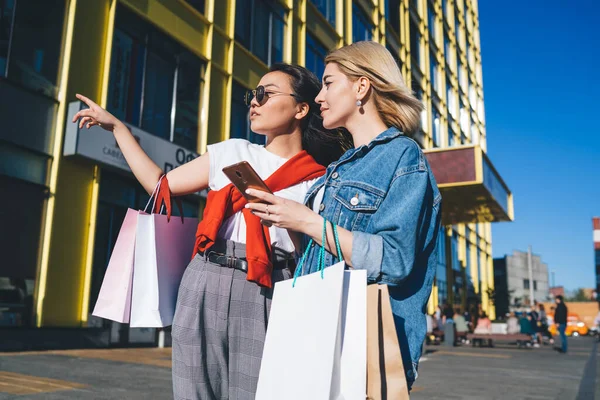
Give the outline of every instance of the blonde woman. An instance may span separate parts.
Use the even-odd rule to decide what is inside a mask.
[[[325,219],[337,225],[342,255],[336,253],[331,224],[328,224],[326,265],[331,265],[340,257],[352,268],[367,270],[369,283],[381,283],[389,285],[392,306],[409,388],[417,377],[417,368],[427,330],[425,311],[436,269],[436,243],[440,225],[441,197],[429,166],[419,145],[408,136],[418,130],[422,105],[406,85],[392,55],[380,44],[373,42],[358,42],[334,51],[327,56],[322,89],[316,99],[320,106],[324,126],[328,128],[344,127],[351,133],[355,146],[327,168],[326,174],[317,181],[307,194],[305,205],[268,194],[250,191],[269,204],[248,204],[255,214],[274,225],[303,233],[317,244],[322,245],[322,229]],[[308,249],[303,274],[314,272],[318,264],[319,246]]]

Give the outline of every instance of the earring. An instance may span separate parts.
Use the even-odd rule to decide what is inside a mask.
[[[357,100],[356,102],[356,106],[358,107],[362,106],[362,102],[361,100]]]

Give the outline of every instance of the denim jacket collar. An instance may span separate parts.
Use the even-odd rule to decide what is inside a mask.
[[[371,149],[375,146],[403,135],[403,133],[396,127],[392,126],[381,133],[368,144],[355,148],[349,150],[341,156],[339,160],[332,162],[327,168],[326,174],[316,181],[305,197],[305,205],[309,200],[324,184],[326,179],[338,165],[346,162],[354,158],[358,154],[362,153],[367,149]]]

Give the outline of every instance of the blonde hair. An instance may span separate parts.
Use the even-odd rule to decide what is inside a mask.
[[[386,125],[396,127],[406,134],[411,134],[417,131],[420,125],[420,113],[423,109],[423,103],[416,98],[406,84],[399,68],[390,52],[381,44],[371,41],[361,41],[334,50],[325,57],[325,64],[334,63],[338,65],[340,69],[349,79],[354,80],[365,77],[370,81],[372,89],[371,97],[382,119]]]

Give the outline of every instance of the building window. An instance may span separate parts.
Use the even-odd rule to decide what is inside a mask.
[[[448,114],[449,118],[453,121],[456,117],[456,97],[455,92],[449,81],[447,79],[446,83],[447,101]]]
[[[455,144],[455,135],[453,130],[450,126],[448,129],[448,146],[454,146]]]
[[[65,12],[65,0],[48,0],[44,1],[26,0],[20,0],[17,7],[17,0],[0,0],[0,75],[22,86],[49,97],[56,98],[60,56],[62,45],[63,24]]]
[[[385,0],[385,17],[388,22],[398,36],[400,33],[400,6],[401,0]]]
[[[332,26],[336,27],[336,0],[311,0],[311,1],[321,13],[329,22]]]
[[[410,25],[410,52],[415,65],[420,67],[421,61],[421,37],[418,26],[411,18]]]
[[[528,279],[524,279],[523,282],[524,289],[530,289],[530,283]]]
[[[255,133],[250,130],[250,125],[248,115],[248,108],[244,102],[244,98],[247,88],[234,81],[233,80],[232,87],[231,109],[230,130],[230,138],[235,138],[248,140],[253,143],[261,144],[265,144],[265,136],[255,134]]]
[[[277,1],[271,0],[236,0],[235,39],[266,64],[269,65],[283,61],[283,48],[286,10]]]
[[[34,311],[33,299],[36,282],[36,275],[38,260],[37,250],[40,245],[40,232],[47,194],[43,186],[0,175],[0,193],[6,194],[10,192],[9,196],[0,196],[0,213],[2,217],[0,225],[0,250],[2,257],[0,264],[0,327],[15,327],[32,326]]]
[[[199,58],[170,38],[123,7],[118,7],[113,41],[107,109],[117,117],[157,136],[192,150],[197,150],[197,140],[199,125],[200,97],[205,65]]]
[[[438,148],[441,144],[441,117],[440,113],[435,106],[434,108],[433,106],[433,125],[432,123],[433,131],[432,136],[433,142],[433,146]]]
[[[462,100],[462,99],[459,100],[460,110],[460,117],[459,115],[460,121],[460,127],[462,132],[467,138],[470,137],[470,119],[469,112],[465,106]],[[461,143],[465,145],[465,142]]]
[[[205,0],[184,0],[194,8],[203,14],[205,13]]]
[[[454,64],[453,49],[447,32],[445,30],[444,33],[444,53],[446,61],[446,64],[452,68],[450,69],[454,69]]]
[[[431,3],[429,1],[427,6],[428,16],[428,27],[433,44],[434,42],[435,44],[437,40],[436,31],[437,33],[436,26],[436,18],[434,9]]]
[[[396,41],[393,37],[392,38],[390,33],[389,32],[386,36],[386,48],[391,54],[395,60],[400,70],[402,69],[402,62],[399,55],[399,49],[398,51],[399,46],[396,42]]]
[[[460,271],[461,269],[458,252],[458,233],[454,230],[452,231],[451,244],[452,265],[452,269],[456,271]]]
[[[457,46],[457,48],[461,46],[460,37],[460,26],[458,18],[456,16],[455,21],[455,34]]]
[[[414,9],[417,13],[418,14],[419,12],[420,0],[411,0],[411,4]]]
[[[306,48],[306,68],[313,72],[320,80],[323,76],[325,65],[325,58],[327,54],[327,49],[311,34],[307,31],[306,40],[307,41]]]
[[[533,287],[534,291],[537,291],[538,289],[537,281],[534,280],[533,283]]]
[[[430,53],[430,78],[433,92],[437,92],[439,89],[438,65],[435,53],[432,50]]]
[[[360,8],[355,2],[353,5],[352,27],[353,29],[353,42],[364,41],[368,41],[372,39],[373,31],[373,23],[361,7]]]

